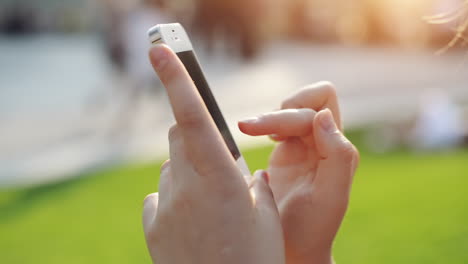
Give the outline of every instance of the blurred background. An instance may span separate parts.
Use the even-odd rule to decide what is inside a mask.
[[[159,166],[167,157],[167,130],[174,122],[165,94],[147,59],[148,44],[146,30],[157,23],[181,22],[188,31],[218,102],[252,170],[266,167],[272,144],[268,139],[247,137],[238,131],[236,121],[278,108],[282,100],[305,85],[323,80],[330,80],[336,85],[348,135],[361,151],[361,167],[357,174],[350,209],[335,246],[337,263],[468,263],[468,199],[465,195],[468,182],[468,52],[467,44],[468,2],[461,0],[53,0],[0,0],[0,263],[149,263],[140,222],[142,200],[147,194],[157,190]]]

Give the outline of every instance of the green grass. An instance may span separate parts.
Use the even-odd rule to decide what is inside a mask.
[[[363,152],[360,168],[355,179],[350,209],[338,237],[335,247],[335,257],[338,263],[468,263],[468,151],[461,150],[449,153],[417,155],[402,151],[384,155],[377,155]],[[142,201],[146,194],[154,192],[157,187],[159,164],[124,166],[79,177],[70,181],[27,189],[0,191],[0,263],[150,263],[143,237],[141,222]],[[265,168],[271,147],[265,147],[246,151],[245,155],[252,169]]]

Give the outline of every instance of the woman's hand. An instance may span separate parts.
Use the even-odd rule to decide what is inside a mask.
[[[160,264],[207,263],[284,263],[284,243],[280,220],[266,172],[257,172],[252,182],[248,185],[243,178],[214,123],[208,113],[191,79],[176,55],[166,46],[157,46],[151,50],[150,55],[152,64],[166,88],[177,123],[169,132],[170,150],[170,160],[162,166],[159,189],[159,194],[151,194],[144,201],[143,223],[147,243],[153,262]]]
[[[287,264],[305,263],[310,264],[314,263],[327,264],[332,262],[331,252],[333,241],[347,209],[351,185],[359,158],[356,148],[346,139],[341,130],[341,119],[335,90],[330,83],[319,83],[313,86],[305,88],[283,102],[281,110],[243,121],[239,122],[239,127],[244,133],[255,136],[269,135],[275,140],[280,142],[272,153],[269,166],[270,182],[278,208],[284,233]]]

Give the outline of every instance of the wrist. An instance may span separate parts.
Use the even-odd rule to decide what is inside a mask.
[[[307,261],[307,264],[332,264],[334,263],[332,255],[331,248],[326,248],[328,249],[317,250],[319,251],[314,251],[312,255],[311,253],[308,263]]]
[[[312,262],[308,262],[311,264],[334,264],[334,262],[333,258],[331,254],[328,254],[318,258],[314,258]]]
[[[296,255],[295,257],[288,256],[287,259],[286,264],[333,264],[335,263],[333,259],[332,255],[330,251],[327,252],[315,253],[310,252],[310,254],[300,256]]]

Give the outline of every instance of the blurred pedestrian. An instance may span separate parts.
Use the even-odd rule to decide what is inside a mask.
[[[126,51],[125,53],[126,71],[134,87],[133,90],[140,89],[154,89],[155,77],[150,64],[148,63],[147,54],[141,51],[148,50],[149,46],[146,36],[148,28],[160,23],[168,23],[175,22],[167,8],[166,0],[144,0],[142,4],[131,10],[124,20],[123,33],[124,46]]]
[[[144,97],[158,95],[162,87],[161,83],[152,70],[151,66],[148,61],[146,51],[150,47],[147,38],[147,29],[157,24],[175,22],[167,6],[166,0],[144,0],[141,4],[136,6],[129,11],[122,19],[121,35],[116,37],[122,41],[121,49],[122,63],[126,82],[122,83],[123,97],[123,103],[120,111],[117,117],[117,126],[112,128],[113,132],[120,134],[121,132],[130,130],[130,124],[135,118]]]
[[[1,22],[3,22],[3,30],[6,34],[13,35],[20,35],[33,33],[35,30],[36,21],[37,17],[31,8],[24,5],[20,3],[15,3],[8,8],[8,12],[5,12],[5,16]]]

